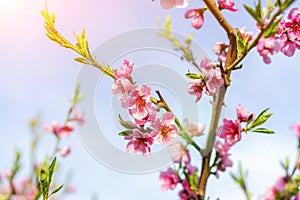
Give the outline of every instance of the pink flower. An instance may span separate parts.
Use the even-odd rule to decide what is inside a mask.
[[[288,18],[285,23],[284,26],[286,28],[288,37],[291,42],[295,43],[295,44],[299,50],[300,46],[300,9],[295,7],[291,9],[289,13]]]
[[[76,187],[73,185],[67,185],[66,190],[67,193],[74,193],[76,191]]]
[[[113,94],[119,94],[118,100],[119,99],[121,101],[123,109],[128,107],[128,98],[132,91],[135,87],[127,78],[122,77],[118,79],[114,82],[114,83],[111,88]]]
[[[76,110],[74,114],[74,117],[71,119],[79,124],[79,125],[83,125],[85,122],[85,118],[84,113],[80,112],[81,111]]]
[[[183,180],[182,183],[183,191],[182,189],[179,193],[179,196],[181,200],[191,200],[196,199],[197,195],[195,193],[191,188],[187,180]]]
[[[185,119],[184,122],[184,127],[189,135],[190,137],[199,136],[203,135],[203,132],[205,128],[205,125],[204,124],[194,123],[189,123],[188,119]]]
[[[221,142],[217,140],[216,141],[214,145],[214,147],[219,154],[221,155],[225,155],[229,154],[228,152],[231,146],[226,143],[224,144]]]
[[[186,11],[185,14],[185,18],[193,18],[192,22],[192,26],[196,29],[200,29],[202,26],[204,22],[204,10],[205,12],[206,8],[201,8],[199,9],[191,9]]]
[[[253,32],[248,32],[246,31],[246,27],[242,27],[239,31],[240,31],[241,37],[243,40],[247,37],[248,37],[248,41],[250,42],[253,38]]]
[[[227,9],[234,12],[238,10],[239,9],[235,7],[234,8],[235,4],[234,0],[218,0],[219,8],[222,9]]]
[[[225,143],[231,146],[235,143],[241,140],[241,127],[239,122],[237,119],[236,121],[228,120],[226,119],[227,118],[223,119],[223,125],[219,127],[218,126],[217,132],[218,136],[226,141],[225,142]]]
[[[194,175],[195,172],[198,171],[198,168],[194,166],[193,167],[190,163],[186,163],[186,167],[188,174],[193,175]]]
[[[160,177],[159,177],[161,181],[163,181],[162,185],[161,187],[162,191],[168,190],[170,189],[171,190],[175,189],[177,185],[180,181],[180,180],[176,173],[173,169],[169,168],[167,169],[169,170],[160,173]]]
[[[296,50],[296,45],[287,38],[289,37],[285,34],[283,34],[280,38],[281,52],[285,55],[289,57],[293,56]]]
[[[228,154],[225,155],[222,155],[221,160],[221,162],[219,166],[218,165],[218,170],[225,172],[223,171],[225,171],[227,167],[232,167],[233,164],[232,159],[231,161]]]
[[[218,68],[214,66],[213,65],[208,58],[205,57],[201,60],[200,65],[200,69],[203,74],[204,74],[205,78],[205,86],[203,91],[208,95],[210,96],[214,95],[217,89],[218,88],[222,86],[224,81],[222,77],[222,72],[221,74],[220,68]]]
[[[183,8],[187,7],[189,4],[189,0],[161,0],[160,3],[161,7],[164,9],[170,9],[174,7]]]
[[[51,123],[51,126],[44,125],[43,128],[45,131],[54,133],[55,135],[60,137],[63,136],[71,136],[69,135],[73,132],[74,128],[72,123],[71,122],[67,122],[64,126],[62,126],[57,122],[55,121]]]
[[[205,84],[202,79],[195,79],[191,80],[191,81],[188,86],[188,93],[192,95],[195,95],[196,97],[196,98],[195,102],[198,102],[202,96],[203,88],[205,85]]]
[[[253,116],[253,119],[255,119],[255,114],[251,112],[247,109],[243,107],[239,104],[236,107],[236,111],[238,119],[241,122],[247,122],[249,117],[252,113]]]
[[[179,133],[179,129],[175,123],[175,117],[173,113],[171,112],[167,112],[163,114],[161,118],[157,118],[156,120],[152,125],[154,129],[153,128],[152,135],[153,133],[155,143],[159,144],[161,141],[163,145],[167,146],[173,143]]]
[[[131,75],[134,65],[133,61],[124,60],[123,64],[120,69],[121,70],[116,70],[115,68],[114,72],[114,76],[116,80],[117,79],[124,77],[122,78],[130,79],[131,77]]]
[[[295,124],[291,126],[291,130],[293,131],[296,136],[296,137],[300,138],[300,123],[296,124]]]
[[[275,37],[271,37],[269,38],[261,38],[256,46],[259,53],[263,58],[263,61],[267,64],[271,63],[271,58],[270,60],[269,54],[273,55],[279,52],[280,48],[280,45],[278,41],[277,42]]]
[[[218,57],[218,61],[221,62],[225,62],[227,58],[227,51],[228,45],[227,45],[223,42],[218,42],[214,45],[213,49]]]
[[[181,163],[179,162],[189,163],[190,161],[190,156],[189,152],[186,148],[182,143],[178,142],[178,143],[173,144],[170,149],[169,151],[171,155],[172,161],[175,163]]]
[[[129,136],[127,136],[123,137],[127,140],[131,140],[127,145],[126,149],[128,153],[136,153],[141,152],[144,157],[146,157],[150,156],[151,151],[150,148],[153,143],[153,139],[150,134],[146,133],[142,133],[141,131],[137,129],[133,129],[133,133]]]
[[[65,146],[59,149],[59,154],[60,152],[61,156],[65,157],[71,153],[71,148],[69,146]]]
[[[11,170],[8,170],[4,171],[4,176],[7,180],[8,179],[13,175],[13,171]]]
[[[220,68],[213,68],[209,70],[206,75],[207,76],[206,85],[204,88],[204,92],[208,95],[211,96],[215,94],[218,88],[222,86],[224,82]]]
[[[202,73],[207,74],[212,68],[213,70],[213,66],[209,59],[206,57],[205,57],[201,60],[200,65],[201,72],[204,72]]]
[[[280,192],[284,191],[284,190],[286,183],[285,177],[282,177],[278,178],[274,186],[273,187],[275,190]]]
[[[152,106],[148,109],[148,114],[145,118],[141,119],[135,119],[135,123],[139,125],[143,125],[147,123],[148,122],[153,123],[156,119],[157,110],[156,107]]]
[[[220,154],[221,158],[220,162],[218,164],[217,169],[221,171],[225,171],[227,167],[232,167],[233,163],[230,159],[229,157],[230,155],[228,152],[231,146],[226,143],[223,144],[222,142],[218,141],[216,141],[214,146],[217,152]]]
[[[208,95],[211,96],[215,94],[218,88],[222,86],[224,82],[220,68],[213,66],[209,59],[205,57],[201,60],[200,64],[200,68],[202,75],[201,79],[196,79],[192,80],[188,87],[188,92],[193,95],[196,95],[196,102],[199,101],[202,95],[202,92],[204,92]]]
[[[288,18],[286,21],[282,20],[279,25],[279,32],[281,48],[281,52],[285,55],[289,57],[293,56],[295,54],[296,48],[300,50],[300,9],[298,8],[292,8],[289,13]]]
[[[276,198],[276,191],[273,190],[273,188],[269,187],[263,195],[259,197],[259,200],[275,200]]]
[[[150,113],[149,114],[151,107],[152,104],[150,99],[151,95],[151,89],[149,86],[145,85],[144,84],[141,88],[137,88],[133,91],[128,103],[128,107],[130,115],[135,119],[137,124],[139,125],[143,125],[145,124],[139,122],[144,121],[149,117]]]
[[[267,189],[267,190],[264,195],[259,198],[259,200],[275,200],[278,193],[279,193],[283,192],[285,187],[286,183],[285,177],[281,177],[276,181],[275,185]]]

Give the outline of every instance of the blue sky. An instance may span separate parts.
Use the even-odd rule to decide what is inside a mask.
[[[10,1],[0,1],[1,46],[0,51],[0,88],[1,96],[0,100],[1,122],[0,131],[2,136],[0,142],[0,169],[8,168],[13,158],[14,149],[26,149],[30,138],[27,126],[27,120],[38,113],[43,113],[44,121],[48,123],[55,119],[63,122],[81,65],[74,62],[75,54],[49,41],[44,34],[42,17],[40,11],[45,5],[43,1],[25,0],[12,0]],[[299,106],[300,96],[298,91],[299,81],[298,75],[300,71],[299,61],[300,55],[298,51],[293,58],[287,58],[280,54],[272,57],[272,64],[265,66],[255,49],[245,60],[243,69],[233,74],[232,79],[232,85],[229,89],[226,99],[227,108],[224,114],[228,117],[235,117],[235,105],[239,103],[258,113],[268,106],[274,114],[266,125],[277,132],[272,136],[266,135],[250,134],[243,136],[243,141],[232,149],[232,158],[236,161],[240,160],[246,169],[250,169],[249,177],[250,191],[257,197],[282,174],[278,161],[288,155],[293,162],[296,155],[296,140],[289,128],[291,124],[300,121],[300,111]],[[48,9],[56,13],[57,21],[57,28],[67,37],[73,40],[73,31],[80,32],[85,27],[92,50],[111,37],[123,32],[138,28],[149,27],[156,27],[158,19],[164,19],[167,14],[172,14],[174,29],[185,34],[192,32],[196,41],[206,49],[209,55],[213,56],[211,49],[215,42],[225,40],[226,36],[209,13],[205,14],[205,27],[198,32],[191,28],[190,21],[183,18],[184,10],[176,9],[165,11],[159,7],[158,2],[154,3],[150,0],[79,0],[75,1],[67,0],[62,1],[54,0],[48,0]],[[77,193],[69,199],[88,199],[93,193],[97,193],[100,200],[115,199],[129,199],[133,200],[144,199],[177,199],[176,192],[160,192],[159,173],[140,175],[123,174],[102,166],[87,153],[80,141],[77,134],[63,142],[72,146],[72,154],[62,161],[65,167],[63,173],[70,169],[75,174],[73,181],[77,188]],[[226,173],[221,175],[220,179],[211,178],[208,187],[208,194],[215,200],[218,196],[222,199],[242,199],[242,194]],[[236,15],[225,11],[225,15],[229,17],[234,26],[239,27],[250,24],[249,28],[255,30],[254,21],[242,10]],[[48,135],[43,138],[47,141],[41,144],[41,150],[47,152],[47,142],[54,139]],[[193,1],[190,7],[199,6],[198,2]],[[27,151],[22,160],[26,162]],[[238,7],[242,8],[241,4],[237,3]]]

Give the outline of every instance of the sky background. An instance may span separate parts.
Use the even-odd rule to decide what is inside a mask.
[[[49,40],[44,34],[42,17],[39,11],[45,8],[45,2],[33,0],[0,0],[0,96],[0,131],[1,135],[0,144],[0,169],[6,169],[10,167],[15,149],[23,149],[24,155],[22,160],[26,163],[28,153],[27,149],[30,136],[26,121],[38,113],[43,113],[43,119],[45,123],[49,123],[53,120],[63,121],[69,105],[69,100],[74,88],[77,75],[80,69],[81,65],[73,61],[76,55],[71,51],[61,48]],[[278,162],[288,155],[293,162],[296,156],[296,140],[289,127],[300,120],[300,112],[299,105],[300,97],[298,89],[300,68],[299,63],[300,55],[298,51],[293,58],[288,58],[280,54],[272,57],[272,63],[267,67],[254,49],[245,60],[243,69],[232,74],[232,85],[227,92],[225,117],[235,118],[235,106],[239,103],[257,113],[268,107],[274,114],[266,125],[276,131],[275,136],[254,134],[244,135],[242,141],[231,150],[233,160],[242,162],[244,168],[249,169],[249,189],[254,195],[254,200],[282,174]],[[208,54],[213,58],[212,46],[218,41],[226,41],[226,35],[209,13],[205,13],[205,26],[199,31],[192,30],[191,21],[183,18],[184,9],[173,9],[166,12],[160,8],[158,1],[154,3],[150,0],[112,0],[108,1],[100,0],[48,0],[48,10],[56,13],[57,29],[66,37],[73,41],[73,31],[81,32],[82,28],[86,29],[90,46],[92,50],[111,37],[120,33],[134,29],[146,27],[157,27],[157,19],[163,20],[167,14],[171,14],[173,21],[173,29],[184,34],[194,33],[194,39],[206,49]],[[89,199],[95,193],[100,200],[130,199],[134,200],[143,199],[147,200],[158,199],[177,199],[177,192],[161,192],[158,172],[150,174],[136,175],[120,173],[103,166],[91,157],[83,147],[77,134],[62,142],[72,145],[72,154],[62,161],[64,166],[63,175],[70,171],[74,173],[73,182],[77,189],[75,194],[67,199]],[[219,181],[212,176],[209,181],[207,194],[213,199],[219,197],[223,200],[242,199],[242,194],[237,186],[230,179],[227,173],[221,173]],[[237,5],[241,10],[236,14],[224,11],[230,22],[236,27],[248,26],[250,30],[255,30],[255,23],[245,12],[242,8],[242,4],[238,1]],[[53,137],[46,135],[42,144],[40,155],[49,150],[48,143],[53,142]],[[191,0],[190,8],[202,6],[200,2]],[[252,0],[243,2],[253,5]],[[234,171],[236,166],[227,171]]]

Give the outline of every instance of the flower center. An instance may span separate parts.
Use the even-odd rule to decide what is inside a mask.
[[[165,136],[166,135],[169,133],[169,127],[165,125],[161,128],[160,133],[161,131],[161,135]]]
[[[138,96],[136,100],[136,106],[139,107],[144,107],[146,103],[145,98],[144,100],[143,96]]]
[[[290,29],[294,32],[296,32],[300,31],[300,27],[299,23],[295,22],[290,25]]]

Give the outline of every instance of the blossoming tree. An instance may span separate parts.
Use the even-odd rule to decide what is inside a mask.
[[[81,57],[74,59],[84,64],[94,66],[113,79],[112,93],[118,95],[122,108],[127,109],[133,121],[124,121],[120,115],[120,123],[126,130],[118,134],[129,141],[126,148],[129,153],[140,153],[144,156],[151,156],[151,147],[155,144],[161,144],[165,146],[171,146],[171,153],[175,168],[170,168],[166,171],[161,173],[160,178],[163,182],[161,190],[174,189],[179,184],[183,187],[179,193],[180,199],[205,199],[207,181],[211,175],[219,176],[220,171],[225,171],[227,167],[231,167],[233,163],[230,159],[230,149],[240,141],[243,133],[254,132],[268,134],[275,132],[262,126],[273,115],[267,108],[258,115],[237,104],[236,111],[237,115],[236,119],[223,119],[223,125],[218,124],[225,94],[231,83],[231,74],[242,68],[242,61],[255,47],[266,64],[272,63],[270,56],[280,52],[287,56],[293,56],[296,49],[300,49],[300,9],[296,7],[291,8],[286,19],[281,16],[290,6],[295,1],[291,0],[278,0],[274,3],[267,1],[268,8],[262,8],[260,0],[257,2],[254,8],[244,4],[245,9],[256,22],[258,32],[257,36],[251,32],[247,32],[245,27],[235,28],[227,21],[222,12],[226,10],[236,13],[239,9],[232,0],[219,1],[204,0],[204,7],[189,9],[185,12],[185,18],[192,18],[192,27],[199,30],[205,23],[204,12],[210,12],[227,34],[228,42],[218,42],[214,47],[217,57],[214,61],[204,57],[199,64],[195,61],[193,53],[190,48],[191,39],[187,39],[185,45],[180,43],[172,34],[170,17],[167,17],[165,27],[161,29],[160,35],[171,41],[176,48],[182,51],[182,57],[195,66],[198,71],[194,73],[188,71],[186,75],[191,80],[187,88],[189,94],[196,96],[196,103],[201,100],[202,95],[212,96],[212,118],[207,133],[207,142],[205,147],[200,147],[193,138],[200,136],[205,132],[204,125],[187,121],[180,122],[174,114],[160,91],[156,91],[156,98],[148,85],[138,85],[132,76],[134,65],[132,61],[125,60],[120,69],[116,69],[98,63],[90,52],[85,31],[80,35],[76,35],[77,42],[74,46],[56,30],[54,25],[55,19],[54,15],[44,11],[46,34],[51,40],[78,53]],[[297,164],[292,172],[288,172],[288,168],[285,164],[286,174],[277,185],[262,198],[269,199],[283,199],[298,198],[299,180],[296,173]],[[186,8],[189,4],[189,0],[161,0],[160,5],[165,9],[179,7]],[[244,192],[247,199],[252,198],[246,187],[245,175],[240,165],[240,171],[238,175],[232,174],[232,178],[236,181]],[[186,147],[191,145],[193,150],[197,151],[202,158],[202,162],[195,166],[191,165],[191,157]],[[182,137],[186,143],[176,143],[176,137]],[[165,110],[164,114],[158,115],[157,110]],[[293,130],[297,132],[298,126],[293,126]]]
[[[274,134],[272,130],[263,125],[272,115],[268,108],[259,113],[252,112],[240,104],[236,106],[236,115],[234,119],[225,118],[220,120],[221,112],[224,105],[224,97],[232,83],[231,78],[231,73],[237,73],[243,66],[242,62],[249,53],[256,48],[264,63],[270,64],[272,55],[280,52],[289,57],[293,56],[296,50],[300,48],[300,8],[292,6],[295,0],[276,0],[275,2],[267,1],[267,7],[263,8],[259,0],[253,8],[245,4],[244,8],[255,21],[258,33],[247,31],[246,27],[235,28],[224,16],[223,12],[237,12],[242,8],[236,7],[234,0],[203,0],[203,6],[186,10],[184,17],[191,20],[192,27],[200,31],[205,24],[205,14],[209,12],[213,15],[227,36],[228,42],[217,42],[213,48],[216,55],[216,59],[203,58],[199,64],[195,60],[195,56],[190,48],[192,40],[189,36],[183,45],[173,36],[171,28],[171,16],[167,17],[165,25],[158,34],[171,41],[176,49],[182,51],[182,58],[194,65],[197,71],[193,72],[187,71],[186,76],[191,80],[186,88],[189,94],[195,96],[195,104],[202,100],[203,95],[210,96],[212,105],[212,113],[210,124],[200,124],[196,122],[190,122],[188,118],[181,122],[170,108],[168,101],[160,91],[153,92],[149,85],[138,85],[132,74],[134,67],[133,61],[125,60],[119,69],[113,68],[109,65],[100,64],[90,52],[85,30],[80,34],[76,34],[76,45],[70,42],[55,29],[55,15],[47,10],[42,11],[45,22],[46,36],[63,47],[73,50],[79,55],[75,60],[86,65],[97,68],[112,80],[111,92],[118,96],[121,106],[126,109],[131,117],[131,121],[126,121],[120,115],[119,122],[125,130],[118,134],[127,141],[126,152],[140,154],[145,157],[151,156],[151,149],[153,145],[159,144],[170,147],[170,155],[174,164],[165,171],[161,172],[159,177],[162,182],[161,190],[173,190],[180,186],[179,198],[185,200],[207,199],[206,188],[210,175],[220,178],[220,174],[233,165],[231,158],[231,149],[241,141],[244,134],[251,132],[266,134]],[[281,163],[285,173],[277,182],[262,195],[259,199],[300,199],[299,177],[300,159],[299,154],[291,171],[289,162]],[[44,126],[45,130],[54,134],[59,144],[60,137],[68,136],[73,129],[70,122],[75,121],[79,123],[84,123],[83,115],[76,113],[72,118],[73,108],[71,108],[65,124],[60,126],[56,121],[50,126]],[[42,168],[38,173],[37,185],[42,184],[42,187],[35,187],[34,200],[43,195],[44,200],[52,196],[49,192],[55,158],[46,170]],[[230,175],[244,192],[246,199],[252,199],[246,181],[247,175],[239,164],[239,173]],[[190,0],[160,0],[160,4],[163,9],[188,8]],[[2,197],[8,199],[17,194],[13,182],[14,169],[8,177],[10,189],[1,193]],[[192,165],[190,151],[195,151],[202,161]],[[201,146],[196,142],[195,138],[207,134],[206,146]],[[67,155],[70,151],[69,147],[57,147],[54,152],[59,152],[63,156]],[[300,124],[295,124],[291,128],[298,138],[300,138]],[[60,187],[53,190],[54,194],[62,188]],[[184,142],[177,142],[178,137],[182,138]],[[287,11],[287,16],[282,15]],[[15,162],[18,163],[18,155]],[[163,114],[158,113],[163,110]]]

